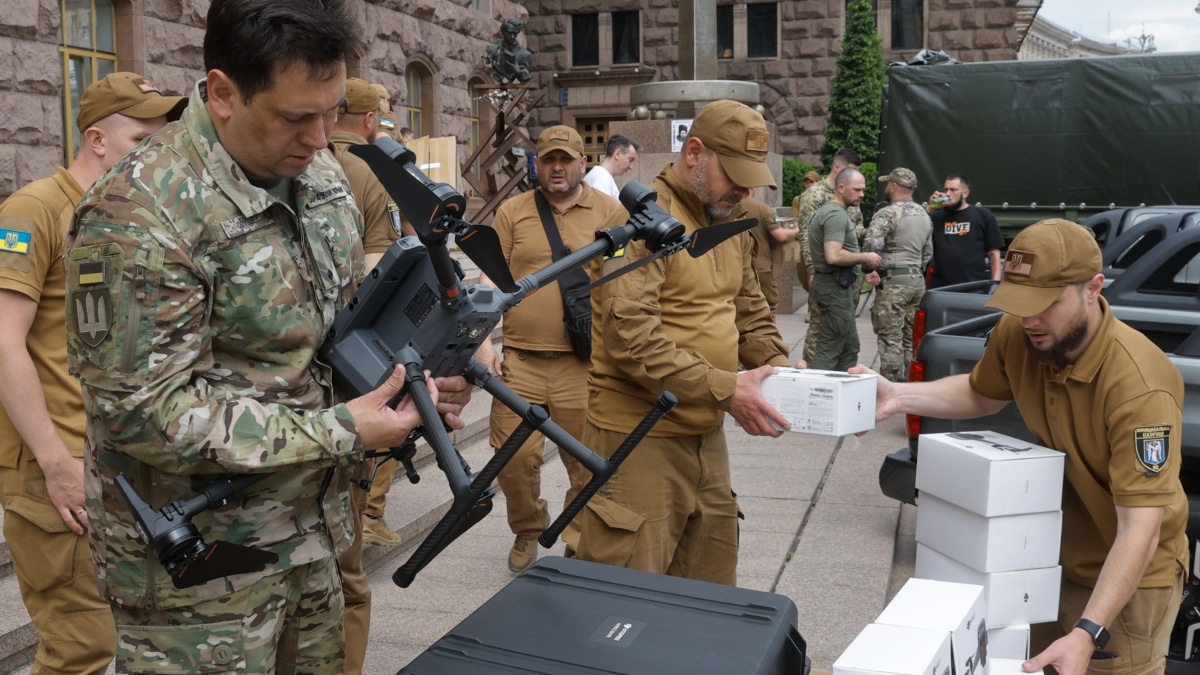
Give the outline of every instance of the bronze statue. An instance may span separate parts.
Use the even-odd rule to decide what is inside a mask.
[[[491,65],[493,78],[499,83],[504,84],[515,82],[524,83],[529,81],[532,76],[530,71],[533,53],[518,42],[517,37],[523,29],[523,23],[520,19],[510,18],[503,21],[500,28],[501,40],[487,47],[484,62]]]

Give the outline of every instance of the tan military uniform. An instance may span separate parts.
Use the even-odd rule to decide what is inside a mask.
[[[780,247],[769,232],[780,227],[776,219],[776,213],[774,208],[754,198],[743,199],[741,203],[746,212],[745,216],[757,220],[759,225],[749,230],[748,233],[754,243],[754,268],[763,295],[774,317],[779,296],[774,275],[774,265],[779,259]]]
[[[676,394],[680,403],[654,429],[582,511],[579,559],[733,585],[736,581],[737,541],[737,505],[729,483],[729,465],[722,424],[735,389],[739,366],[789,365],[788,353],[755,280],[750,236],[741,234],[696,259],[684,254],[660,259],[592,291],[594,345],[584,443],[603,456],[610,456],[665,390]],[[658,192],[658,203],[692,231],[709,225],[702,204],[668,166],[650,186]],[[644,242],[635,242],[603,263],[603,272],[613,271],[649,255]],[[623,224],[628,215],[621,209],[605,225]],[[602,272],[596,262],[588,272],[595,278]]]
[[[812,219],[821,206],[834,199],[836,192],[829,184],[830,179],[826,178],[814,184],[797,197],[793,204],[793,215],[798,218],[797,225],[800,231],[802,261],[797,264],[797,271],[805,288],[810,291],[808,277],[814,270],[812,255],[810,248],[810,227]],[[806,335],[804,350],[804,359],[810,363],[815,357],[817,344],[817,335],[820,329],[820,312],[816,304],[810,300],[808,307],[808,321],[809,325]],[[861,210],[857,205],[845,208],[860,243],[865,232]],[[857,303],[857,292],[854,297]]]
[[[502,381],[527,401],[546,407],[553,420],[577,439],[582,438],[587,398],[587,362],[574,355],[565,329],[562,296],[557,280],[533,294],[504,314]],[[509,526],[515,535],[536,536],[550,524],[546,500],[541,498],[540,470],[544,460],[544,435],[534,432],[497,477],[506,498]],[[493,224],[505,258],[515,278],[519,279],[550,265],[553,259],[532,190],[509,199],[497,209]],[[599,225],[620,206],[617,201],[581,182],[582,193],[576,204],[564,213],[551,208],[564,245],[574,252],[590,244]],[[522,421],[516,414],[497,400],[492,401],[490,438],[493,448],[498,448]],[[570,481],[565,500],[573,500],[591,476],[576,459],[560,450]],[[562,534],[569,551],[575,551],[579,536],[578,518]]]
[[[1188,558],[1186,530],[1188,500],[1180,483],[1183,385],[1179,371],[1150,340],[1113,317],[1104,297],[1099,298],[1103,319],[1096,335],[1076,363],[1059,370],[1027,346],[1019,320],[1006,314],[992,333],[984,357],[969,376],[972,388],[990,399],[1015,401],[1025,422],[1039,443],[1066,453],[1061,556],[1064,578],[1063,600],[1091,594],[1068,592],[1072,584],[1092,590],[1117,534],[1116,507],[1164,507],[1157,548],[1122,619],[1108,626],[1121,661],[1113,672],[1136,672],[1122,666],[1159,664],[1160,668],[1180,599],[1179,591]],[[1060,607],[1059,636],[1071,630],[1083,607]],[[1131,633],[1144,631],[1144,635],[1124,635],[1127,621]],[[1147,616],[1152,625],[1142,626]],[[1157,589],[1175,589],[1164,594]]]
[[[111,610],[96,585],[86,537],[71,533],[47,495],[45,478],[35,458],[4,409],[0,407],[0,486],[5,514],[4,533],[10,549],[22,597],[40,639],[32,672],[103,673],[112,659],[117,637]],[[82,460],[85,417],[80,386],[68,371],[65,320],[65,279],[62,264],[70,216],[84,192],[66,169],[59,167],[53,176],[32,182],[13,194],[0,207],[0,289],[21,294],[39,303],[25,344],[38,376],[52,424],[72,456]]]
[[[381,253],[386,251],[391,244],[402,236],[400,211],[365,161],[347,151],[351,146],[368,144],[366,140],[355,134],[344,131],[335,131],[330,136],[329,148],[345,172],[358,207],[363,216],[364,232],[361,233],[364,253]]]

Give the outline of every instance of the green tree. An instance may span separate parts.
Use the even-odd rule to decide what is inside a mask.
[[[876,33],[875,23],[876,19],[871,0],[851,0],[847,7],[846,26],[833,84],[829,109],[829,119],[824,132],[825,141],[821,149],[821,159],[827,170],[835,153],[842,148],[849,147],[857,151],[865,162],[875,162],[877,158],[879,125],[883,87],[886,80],[880,38]]]
[[[783,188],[782,205],[790,207],[795,197],[804,191],[803,176],[814,169],[802,162],[784,157],[782,161],[783,169]]]

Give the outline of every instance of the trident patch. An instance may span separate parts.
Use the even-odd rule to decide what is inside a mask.
[[[1169,458],[1171,425],[1155,425],[1153,426],[1143,426],[1135,428],[1135,454],[1138,462],[1143,468],[1148,476],[1157,476],[1165,467]]]
[[[112,308],[109,289],[105,284],[105,263],[101,261],[81,262],[78,269],[76,282],[81,286],[99,286],[95,288],[83,289],[71,293],[74,304],[74,323],[75,331],[86,344],[92,347],[98,346],[108,335],[112,319]]]

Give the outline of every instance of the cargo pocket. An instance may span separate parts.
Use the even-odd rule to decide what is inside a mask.
[[[582,559],[625,568],[631,559],[642,527],[645,521],[645,516],[629,508],[597,494],[588,501],[586,507],[591,516],[599,519],[603,526],[592,528],[584,526],[577,555]]]
[[[243,627],[240,619],[187,626],[137,626],[118,623],[117,672],[134,674],[173,675],[227,673],[244,673],[247,668],[242,636]]]

